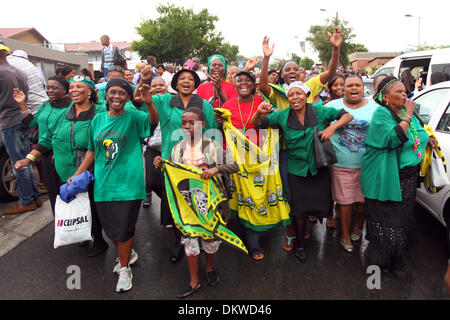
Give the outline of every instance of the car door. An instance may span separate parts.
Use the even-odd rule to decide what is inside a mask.
[[[434,131],[435,135],[439,142],[447,162],[450,160],[450,132],[448,128],[449,115],[450,93],[450,85],[445,86],[439,85],[438,86],[425,92],[414,99],[416,106],[416,112],[425,124],[430,125]],[[443,214],[444,201],[448,195],[450,186],[446,187],[437,194],[431,194],[427,192],[422,182],[421,188],[417,190],[417,201],[443,224],[445,225]]]

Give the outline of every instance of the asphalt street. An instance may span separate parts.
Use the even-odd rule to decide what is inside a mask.
[[[443,278],[447,265],[447,250],[445,244],[445,229],[430,215],[418,206],[416,213],[418,224],[417,236],[418,244],[406,257],[408,272],[407,276],[390,284],[381,283],[381,288],[370,290],[367,286],[368,273],[364,265],[364,252],[368,244],[366,240],[356,244],[354,253],[345,253],[339,245],[339,223],[335,230],[327,229],[324,223],[310,224],[312,237],[307,242],[307,264],[301,264],[293,254],[284,252],[280,246],[285,233],[284,228],[278,228],[262,234],[261,242],[265,250],[265,257],[261,262],[255,260],[223,243],[215,258],[216,269],[220,278],[219,286],[211,288],[205,279],[204,258],[200,263],[200,274],[201,288],[187,300],[359,300],[413,300],[417,299],[434,300],[449,300],[443,290]],[[154,194],[152,208],[142,208],[137,224],[134,248],[140,257],[133,267],[133,287],[129,292],[120,294],[115,292],[117,276],[112,273],[117,253],[111,241],[107,240],[110,246],[106,253],[93,258],[87,258],[87,249],[76,244],[53,249],[53,223],[49,224],[0,258],[0,300],[10,299],[71,300],[175,300],[177,292],[188,284],[188,272],[185,258],[175,264],[168,261],[172,242],[172,232],[159,225],[159,200]],[[80,289],[68,288],[74,265],[80,272]],[[8,205],[2,204],[0,209]]]

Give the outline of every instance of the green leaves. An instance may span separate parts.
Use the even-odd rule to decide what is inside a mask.
[[[335,26],[338,26],[341,30],[343,34],[343,42],[341,46],[340,59],[340,63],[343,65],[348,65],[349,63],[348,55],[354,52],[368,52],[367,48],[361,44],[356,44],[352,42],[355,37],[352,27],[348,27],[348,21],[340,20],[336,14],[336,17],[327,20],[325,25],[312,25],[309,30],[310,36],[306,40],[310,42],[313,48],[318,52],[320,60],[327,63],[330,61],[332,54],[332,47],[327,34],[329,33],[333,34]]]
[[[203,9],[199,13],[195,13],[192,9],[186,9],[182,7],[177,7],[173,5],[160,5],[156,8],[160,16],[154,20],[144,20],[136,29],[142,40],[133,42],[132,49],[138,52],[143,57],[150,55],[156,56],[157,60],[167,62],[179,59],[184,60],[188,57],[198,56],[202,61],[206,61],[209,56],[215,53],[219,53],[228,59],[233,60],[238,53],[239,48],[226,42],[220,32],[215,31],[215,24],[218,20],[218,16],[210,15],[207,9]]]

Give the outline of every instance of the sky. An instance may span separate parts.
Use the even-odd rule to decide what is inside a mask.
[[[404,51],[417,46],[420,15],[420,36],[421,44],[436,45],[450,45],[449,18],[450,1],[436,0],[370,0],[347,0],[333,1],[327,0],[311,1],[299,0],[295,1],[239,0],[218,1],[214,0],[167,0],[163,1],[143,0],[122,1],[74,0],[62,1],[38,0],[21,0],[19,9],[16,1],[3,1],[2,6],[2,16],[0,27],[6,28],[21,27],[34,27],[52,43],[64,43],[98,41],[101,35],[108,34],[112,41],[131,41],[140,39],[134,29],[145,19],[156,19],[158,15],[155,7],[159,4],[171,4],[193,9],[196,13],[205,8],[220,19],[216,24],[216,30],[221,32],[227,42],[239,46],[240,54],[248,57],[262,55],[262,40],[266,34],[275,45],[274,57],[286,58],[290,53],[311,57],[317,62],[317,55],[306,42],[306,53],[301,50],[299,42],[308,36],[308,30],[311,25],[324,24],[325,20],[338,14],[341,19],[347,20],[356,37],[353,41],[365,45],[371,52]],[[407,18],[404,14],[411,14],[417,18]],[[278,10],[274,4],[279,4]]]

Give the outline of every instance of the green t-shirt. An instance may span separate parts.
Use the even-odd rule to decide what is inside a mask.
[[[60,118],[57,126],[52,137],[52,147],[54,154],[55,168],[62,182],[66,182],[76,171],[76,162],[77,150],[87,150],[89,142],[89,130],[95,114],[107,112],[104,105],[95,105],[94,108],[81,113],[76,117],[74,106],[68,108],[64,114]]]
[[[153,96],[153,102],[158,112],[160,126],[162,139],[161,156],[164,159],[169,159],[173,146],[178,142],[184,139],[185,137],[181,128],[181,118],[185,109],[179,97],[166,93],[167,94]],[[201,106],[205,116],[205,134],[212,139],[221,137],[222,135],[217,132],[217,130],[208,130],[211,129],[215,129],[218,127],[216,122],[212,105],[208,102],[197,95],[193,95],[186,108],[197,106],[197,107]]]
[[[34,119],[30,122],[29,127],[34,128],[38,127],[39,131],[39,144],[50,150],[51,149],[52,139],[55,130],[62,116],[66,114],[69,109],[73,106],[73,101],[68,107],[62,108],[53,108],[50,104],[48,100],[39,107],[38,112],[34,115]]]
[[[277,112],[273,112],[266,117],[267,120],[263,120],[263,124],[271,126],[280,126],[282,131],[288,152],[288,172],[296,176],[307,177],[308,171],[313,175],[317,175],[317,170],[315,163],[315,159],[313,143],[314,133],[314,125],[316,122],[317,132],[323,131],[328,123],[340,118],[344,111],[319,105],[314,109],[308,104],[305,115],[304,125],[301,124],[294,111],[290,108]],[[314,110],[317,110],[317,118],[315,115]]]
[[[362,157],[361,170],[361,188],[362,192],[366,198],[382,201],[402,201],[402,195],[400,183],[399,170],[407,166],[414,166],[419,164],[421,160],[413,149],[412,138],[409,132],[405,134],[403,130],[386,107],[379,107],[373,114],[366,141],[366,151]],[[418,131],[420,138],[421,148],[425,149],[428,142],[428,135],[421,130],[419,121],[414,115],[412,123]]]
[[[70,98],[65,98],[57,101],[57,106],[52,106],[49,100],[43,102],[36,113],[33,117],[29,124],[29,128],[37,128],[41,127],[40,130],[45,131],[49,125],[53,124],[54,120],[58,118],[59,114],[63,112],[70,106],[71,102]]]
[[[127,111],[120,116],[110,117],[107,112],[98,114],[92,122],[90,130],[90,136],[88,149],[95,152],[95,161],[94,174],[95,178],[94,191],[94,198],[96,202],[111,201],[126,201],[137,200],[146,198],[142,151],[142,146],[141,141],[150,136],[150,128],[149,119],[147,114],[139,111]]]

